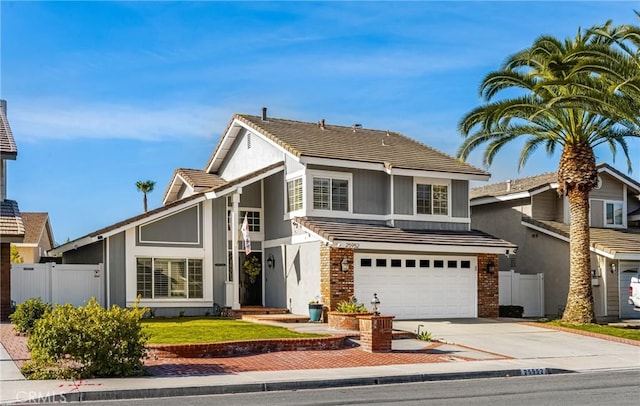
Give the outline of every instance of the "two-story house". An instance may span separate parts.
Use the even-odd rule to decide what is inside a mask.
[[[7,199],[7,160],[15,160],[17,157],[17,147],[15,143],[7,117],[7,104],[5,100],[0,100],[0,320],[7,320],[11,307],[11,263],[10,259],[11,243],[22,242],[25,232],[24,227],[18,206],[18,203],[14,200]]]
[[[164,206],[97,231],[53,249],[53,253],[62,253],[66,263],[104,263],[108,280],[106,296],[111,304],[130,305],[140,295],[142,305],[155,309],[157,314],[198,314],[209,310],[215,304],[236,309],[247,304],[286,308],[295,314],[307,314],[309,300],[318,299],[330,309],[354,296],[366,305],[377,292],[383,312],[401,318],[496,317],[498,313],[498,275],[494,270],[499,256],[511,253],[516,245],[470,228],[469,180],[488,180],[489,174],[393,131],[364,129],[361,125],[339,126],[324,122],[302,122],[268,117],[264,108],[261,116],[234,114],[204,169],[177,169],[164,194]],[[262,268],[255,280],[245,272],[244,262],[253,257]]]
[[[501,257],[499,266],[501,270],[513,269],[522,274],[544,273],[545,313],[551,316],[561,315],[566,302],[569,284],[569,223],[568,200],[557,193],[557,178],[555,173],[546,173],[540,175],[473,188],[471,194],[472,227],[506,239],[518,245],[518,251],[509,258]],[[638,225],[640,209],[640,183],[623,174],[607,164],[598,164],[598,187],[590,193],[590,229],[592,280],[596,318],[640,318],[640,313],[628,304],[629,279],[640,271],[640,229]]]

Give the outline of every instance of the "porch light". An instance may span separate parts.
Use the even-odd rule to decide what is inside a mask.
[[[268,268],[273,269],[275,265],[275,260],[274,256],[270,254],[267,259],[266,263]]]
[[[613,263],[611,265],[611,272],[612,274],[616,272],[616,265],[617,264]]]
[[[374,315],[379,315],[378,307],[380,304],[381,303],[377,296],[377,293],[374,293],[373,298],[371,301],[372,309],[372,313],[373,311]]]
[[[493,261],[491,260],[489,260],[488,264],[487,262],[486,272],[489,274],[493,274],[495,270],[495,265]]]
[[[341,269],[343,273],[347,273],[349,270],[349,261],[346,255],[342,258],[341,265]]]

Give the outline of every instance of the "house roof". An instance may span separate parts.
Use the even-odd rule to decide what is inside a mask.
[[[9,242],[21,242],[25,234],[25,229],[18,206],[17,202],[13,200],[6,200],[6,199],[0,202],[0,235],[5,241],[5,238]]]
[[[162,201],[166,202],[168,196],[172,194],[172,200],[177,197],[180,186],[180,182],[177,182],[179,178],[183,179],[186,184],[195,190],[210,189],[224,184],[227,182],[217,175],[208,173],[206,171],[199,169],[177,168],[174,173],[163,195]]]
[[[547,187],[552,188],[557,188],[557,172],[548,172],[543,174],[486,185],[470,189],[470,199],[477,199],[481,198],[517,195],[523,192],[532,193],[536,191]],[[598,172],[607,172],[634,189],[636,193],[640,193],[640,183],[619,171],[608,164],[604,163],[597,164]]]
[[[3,159],[14,159],[17,155],[17,147],[15,143],[9,123],[6,114],[6,101],[0,99],[0,154]]]
[[[393,168],[487,176],[488,172],[479,169],[396,132],[370,129],[352,126],[343,126],[326,124],[322,127],[319,123],[305,122],[269,117],[266,121],[258,116],[243,114],[235,114],[225,132],[227,133],[235,120],[260,133],[296,157],[312,157],[381,164],[388,168]],[[215,158],[223,147],[222,139],[205,168],[210,168]]]
[[[624,230],[603,228],[590,228],[590,242],[592,249],[599,251],[614,259],[640,259],[640,229],[635,229],[629,228]],[[532,228],[536,228],[543,232],[559,237],[568,241],[569,237],[569,225],[560,222],[536,220],[526,216],[522,220],[523,224]]]
[[[212,188],[226,183],[226,181],[217,175],[208,173],[203,170],[197,169],[177,168],[174,174],[180,175],[188,184],[190,186],[194,188],[198,188],[203,187],[208,188]]]
[[[23,243],[28,244],[38,244],[43,233],[45,233],[52,246],[55,245],[52,231],[50,226],[48,213],[44,212],[22,212],[21,215],[25,230],[25,234]]]
[[[358,243],[360,249],[374,248],[374,244],[401,244],[414,247],[416,251],[423,251],[427,250],[439,252],[445,247],[461,247],[469,252],[475,252],[474,248],[484,252],[489,248],[497,248],[502,251],[516,248],[516,245],[483,232],[474,230],[470,231],[452,231],[416,230],[402,229],[384,225],[356,224],[337,221],[327,221],[322,219],[296,218],[295,223],[307,229],[330,243],[340,246],[340,242]]]
[[[203,200],[207,198],[206,194],[211,193],[223,193],[228,189],[240,185],[254,178],[270,173],[271,170],[277,170],[283,167],[283,163],[279,162],[260,170],[239,178],[231,182],[224,182],[214,187],[209,188],[205,190],[141,214],[129,218],[92,232],[76,239],[56,247],[50,252],[54,255],[75,248],[95,242],[97,238],[99,238],[117,233],[135,223],[154,217],[160,217],[164,215],[164,212],[169,212],[173,209],[180,210],[179,207],[198,200]]]
[[[495,197],[508,195],[523,192],[530,192],[553,184],[557,182],[557,176],[555,172],[549,172],[538,175],[497,183],[477,187],[470,190],[470,199],[485,197]]]

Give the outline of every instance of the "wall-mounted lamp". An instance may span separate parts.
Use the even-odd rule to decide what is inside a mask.
[[[275,265],[275,259],[273,255],[271,254],[269,254],[269,255],[266,262],[268,268],[273,269]]]
[[[347,273],[349,270],[349,261],[347,257],[348,256],[344,256],[341,261],[341,269],[343,273]]]
[[[372,313],[373,311],[374,315],[379,315],[380,313],[379,314],[378,308],[381,302],[380,301],[377,296],[377,293],[374,293],[373,298],[371,301],[372,309]]]
[[[489,274],[493,274],[495,271],[495,265],[493,261],[491,260],[489,260],[488,264],[487,262],[486,272]]]
[[[616,272],[616,265],[617,264],[613,263],[611,265],[611,272],[612,274]]]

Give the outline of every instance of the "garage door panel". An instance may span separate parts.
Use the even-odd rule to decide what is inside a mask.
[[[381,301],[381,313],[395,315],[397,319],[476,317],[476,275],[475,258],[465,257],[452,258],[446,257],[442,258],[447,265],[447,260],[471,260],[473,265],[470,269],[436,268],[407,268],[359,267],[360,262],[356,255],[355,280],[355,294],[358,300],[370,308],[370,300],[376,292]],[[436,257],[423,257],[433,264]],[[416,259],[418,264],[421,257],[412,256],[407,258]],[[391,263],[391,257],[386,257],[387,263]],[[376,255],[372,258],[384,258]]]

